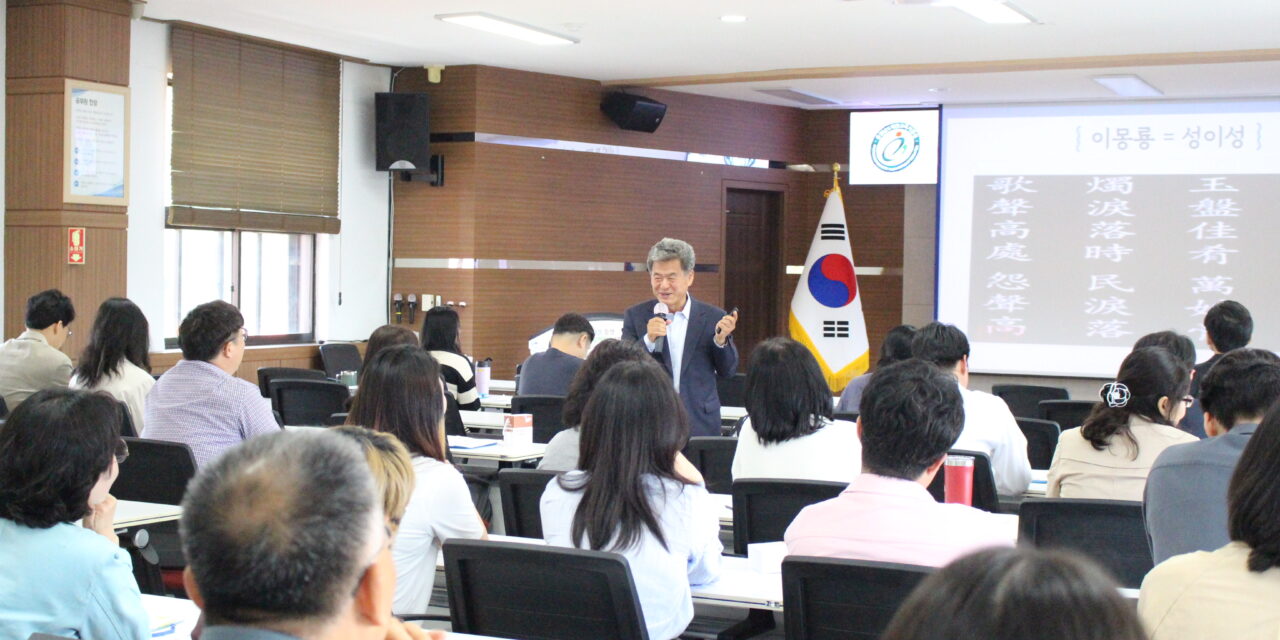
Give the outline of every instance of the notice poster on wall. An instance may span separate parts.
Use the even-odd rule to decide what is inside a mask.
[[[98,204],[128,206],[128,91],[126,87],[72,80],[67,80],[65,92],[63,201],[67,203]]]

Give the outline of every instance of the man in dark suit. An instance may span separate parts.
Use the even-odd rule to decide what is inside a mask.
[[[652,247],[648,256],[647,265],[656,302],[646,301],[626,309],[622,333],[624,340],[641,341],[672,377],[690,419],[692,436],[719,435],[721,422],[716,377],[731,377],[736,371],[738,354],[731,335],[736,326],[737,312],[726,314],[722,309],[693,299],[687,292],[694,280],[695,255],[691,245],[681,240],[665,238]]]
[[[1209,360],[1194,366],[1190,393],[1196,400],[1188,410],[1178,427],[1201,438],[1207,437],[1204,422],[1204,412],[1200,402],[1200,384],[1210,369],[1227,352],[1247,346],[1252,338],[1253,324],[1251,315],[1247,308],[1239,302],[1227,300],[1216,304],[1207,311],[1204,320],[1206,335],[1206,342],[1214,354]]]

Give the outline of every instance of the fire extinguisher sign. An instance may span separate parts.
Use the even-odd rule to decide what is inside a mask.
[[[73,265],[82,265],[86,263],[85,242],[85,228],[68,228],[68,246],[67,263]]]

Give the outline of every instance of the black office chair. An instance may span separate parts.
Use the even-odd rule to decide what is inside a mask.
[[[789,556],[782,562],[782,576],[785,628],[787,640],[812,640],[877,639],[887,627],[904,600],[923,579],[933,572],[933,568],[902,564],[800,556]]]
[[[268,386],[273,409],[278,410],[285,425],[298,426],[318,426],[325,425],[332,414],[345,412],[349,391],[346,385],[328,380],[273,379]]]
[[[746,373],[736,373],[727,378],[716,377],[718,395],[721,406],[741,407],[745,407],[745,397],[746,377]]]
[[[455,538],[444,541],[443,550],[452,631],[460,633],[531,640],[649,640],[628,560],[619,554],[534,544],[473,540]]]
[[[972,506],[979,509],[993,513],[1001,513],[990,457],[986,453],[962,450],[950,450],[948,455],[958,455],[974,457],[974,470]],[[945,494],[945,468],[939,470],[928,488],[931,495],[939,502],[944,502]]]
[[[284,367],[259,367],[257,372],[260,391],[263,397],[270,398],[269,383],[274,379],[326,380],[325,372],[318,370]]]
[[[6,403],[2,397],[0,397],[0,419],[7,419],[8,413],[8,408]]]
[[[747,555],[747,545],[752,543],[781,541],[786,529],[804,507],[836,497],[847,487],[847,483],[824,481],[769,479],[737,479],[732,484],[734,554],[742,556]]]
[[[356,345],[349,343],[335,343],[320,344],[319,350],[324,369],[325,376],[335,380],[341,371],[354,371],[358,373],[362,366],[362,358]]]
[[[733,487],[732,466],[737,444],[737,437],[707,436],[691,437],[684,451],[685,455],[704,477],[707,490],[712,493],[729,494]]]
[[[1056,422],[1064,430],[1081,426],[1097,402],[1090,400],[1046,400],[1039,403],[1039,418]]]
[[[1017,417],[1016,421],[1027,441],[1028,458],[1033,469],[1044,470],[1048,469],[1050,465],[1057,446],[1061,430],[1057,422],[1030,418]]]
[[[1056,547],[1076,550],[1097,560],[1125,587],[1138,588],[1146,574],[1153,568],[1153,560],[1145,530],[1141,502],[1100,500],[1047,498],[1028,498],[1022,502],[1019,513],[1019,543],[1043,547]]]
[[[512,414],[533,414],[533,442],[546,444],[560,431],[565,428],[562,415],[565,397],[550,395],[517,395],[512,398],[511,410]]]
[[[468,435],[460,413],[459,406],[455,397],[446,393],[445,430],[447,435]]]
[[[497,474],[502,506],[504,527],[506,535],[541,539],[543,535],[540,517],[540,500],[545,489],[551,481],[559,475],[557,471],[533,469],[501,469]]]
[[[135,438],[139,436],[131,414],[126,404],[120,401],[119,405],[121,413],[121,436]]]
[[[837,412],[833,414],[833,419],[857,423],[860,413],[856,412]]]
[[[1065,400],[1069,398],[1069,394],[1066,388],[1033,385],[1011,384],[992,385],[992,394],[1004,400],[1010,410],[1015,417],[1021,417],[1034,418],[1039,416],[1038,403],[1043,400]]]
[[[196,463],[191,448],[184,443],[128,437],[124,437],[130,453],[124,463],[119,466],[119,474],[111,490],[111,494],[118,499],[173,505],[180,504],[187,484],[196,472]]]

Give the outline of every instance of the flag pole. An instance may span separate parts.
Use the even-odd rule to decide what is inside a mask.
[[[828,197],[831,193],[840,191],[839,182],[839,173],[841,166],[839,163],[833,163],[832,167],[833,173],[833,184],[832,188],[824,192],[824,197]]]

